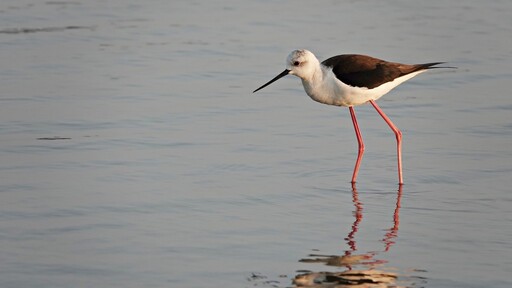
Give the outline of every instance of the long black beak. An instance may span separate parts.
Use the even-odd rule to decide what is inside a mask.
[[[254,93],[264,88],[272,83],[285,76],[289,74],[291,70],[286,69],[274,78],[262,86],[252,92]]]

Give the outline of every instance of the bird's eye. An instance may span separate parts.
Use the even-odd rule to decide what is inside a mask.
[[[296,61],[292,64],[295,66],[299,66],[300,64],[300,62],[298,61]]]

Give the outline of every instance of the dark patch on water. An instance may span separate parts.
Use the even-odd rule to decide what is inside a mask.
[[[87,26],[64,26],[62,27],[53,27],[31,28],[9,28],[0,30],[0,34],[23,34],[28,33],[47,32],[55,32],[69,30],[88,29],[92,31],[93,27]]]
[[[259,273],[255,273],[253,272],[251,276],[247,277],[248,281],[253,283],[254,286],[264,286],[277,287],[281,287],[280,285],[280,281],[274,280],[268,280],[267,281],[268,277]],[[285,275],[281,275],[278,277],[284,278],[288,277]]]
[[[54,136],[52,137],[41,137],[36,139],[39,140],[69,140],[73,138],[68,137],[64,137]]]

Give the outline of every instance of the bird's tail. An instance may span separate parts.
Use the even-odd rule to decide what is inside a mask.
[[[445,62],[434,62],[430,63],[427,63],[414,65],[418,68],[417,70],[433,69],[442,68],[457,69],[457,67],[453,66],[435,66],[437,65],[447,63]]]

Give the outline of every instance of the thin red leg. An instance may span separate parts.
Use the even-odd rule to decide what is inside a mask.
[[[395,133],[397,142],[397,150],[398,166],[398,170],[399,184],[403,184],[402,169],[402,159],[401,155],[402,139],[402,134],[401,132],[393,123],[373,100],[370,100],[370,102],[380,115],[393,131]]]
[[[356,162],[353,173],[352,181],[351,182],[355,184],[356,180],[361,162],[364,153],[364,149],[365,149],[363,141],[356,117],[355,112],[352,106],[349,107],[349,108],[356,135],[358,142],[358,154]]]

